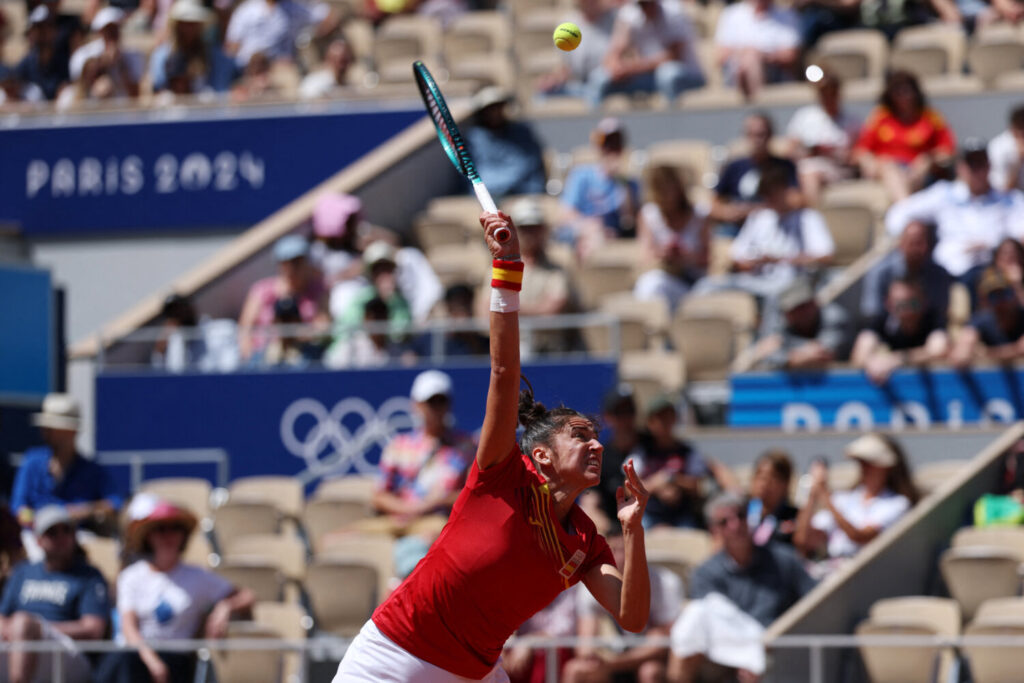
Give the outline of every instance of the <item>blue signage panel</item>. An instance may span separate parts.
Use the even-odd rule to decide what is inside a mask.
[[[0,400],[6,401],[38,403],[52,387],[54,379],[55,335],[53,312],[53,294],[49,271],[11,266],[0,266]]]
[[[994,368],[962,372],[951,370],[899,370],[883,387],[874,386],[860,371],[836,371],[825,373],[752,373],[733,376],[729,424],[738,427],[781,427],[786,430],[853,429],[870,429],[877,426],[898,429],[925,429],[934,424],[942,424],[954,429],[967,425],[981,425],[993,422],[1007,423],[1024,418],[1024,369]]]
[[[98,451],[222,448],[229,453],[231,477],[274,474],[296,475],[309,485],[324,477],[355,471],[373,473],[382,447],[395,433],[411,429],[414,419],[408,393],[419,368],[386,370],[243,373],[224,375],[102,374],[96,380],[96,442]],[[538,400],[549,406],[564,403],[591,415],[599,413],[602,394],[617,381],[615,363],[589,362],[581,363],[531,363],[522,370],[534,386]],[[490,367],[477,365],[445,368],[455,383],[454,412],[457,428],[475,433],[482,423]],[[210,476],[211,468],[185,464],[148,469],[149,476]]]
[[[250,118],[227,117],[216,120],[152,122],[115,125],[70,125],[0,130],[0,220],[18,223],[26,234],[76,234],[130,230],[246,226],[260,220],[400,132],[423,115],[421,110]]]

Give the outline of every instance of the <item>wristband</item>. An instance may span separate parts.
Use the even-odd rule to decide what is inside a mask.
[[[491,291],[490,311],[501,313],[509,313],[519,311],[520,307],[519,292],[508,289],[494,287]]]
[[[523,277],[524,265],[522,261],[514,261],[510,260],[494,259],[492,266],[492,279],[491,284],[492,288],[509,290],[517,292],[521,290]]]

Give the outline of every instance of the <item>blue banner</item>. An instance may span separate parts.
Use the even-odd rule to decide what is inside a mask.
[[[53,308],[54,298],[49,271],[7,265],[0,267],[0,401],[38,403],[53,388],[56,334]]]
[[[729,426],[782,428],[786,431],[832,429],[870,429],[876,427],[899,429],[925,429],[934,424],[943,424],[952,430],[968,425],[980,426],[994,422],[1005,423],[1024,418],[1024,369],[1008,368],[994,368],[963,372],[948,370],[899,370],[883,387],[874,386],[861,371],[834,371],[826,373],[751,373],[731,377],[732,396],[729,414]]]
[[[380,369],[376,370],[251,373],[223,375],[101,374],[96,381],[96,451],[222,448],[229,453],[231,477],[277,474],[298,476],[306,485],[314,485],[319,479],[353,471],[374,473],[381,449],[395,433],[413,428],[412,404],[407,394],[419,369]],[[616,382],[616,364],[600,362],[568,363],[533,363],[522,369],[535,388],[538,400],[549,406],[564,403],[588,414],[598,414],[603,393]],[[447,368],[455,387],[453,410],[457,428],[474,434],[482,424],[490,366],[476,365]],[[214,466],[179,464],[147,467],[146,476],[212,476]]]
[[[150,230],[219,228],[249,225],[259,221],[390,138],[424,115],[421,109],[388,112],[260,117],[223,117],[217,120],[149,122],[114,125],[76,125],[0,130],[0,221],[17,223],[27,235]]]

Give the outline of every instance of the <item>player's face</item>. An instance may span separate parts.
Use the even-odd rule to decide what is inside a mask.
[[[556,435],[553,445],[554,454],[553,463],[556,470],[563,480],[580,484],[586,487],[594,486],[600,482],[603,447],[598,440],[595,425],[588,419],[581,417],[573,417]]]

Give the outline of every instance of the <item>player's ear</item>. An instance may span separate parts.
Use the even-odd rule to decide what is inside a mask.
[[[546,466],[552,464],[552,454],[550,449],[542,445],[536,445],[531,452],[531,457],[536,464]]]

